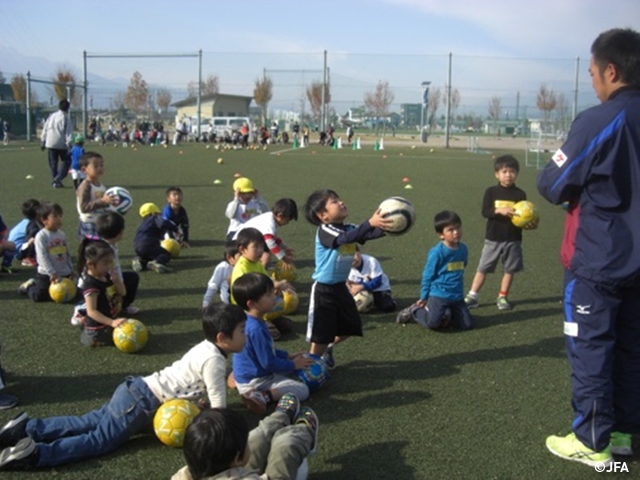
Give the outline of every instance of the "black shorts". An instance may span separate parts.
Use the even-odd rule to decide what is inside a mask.
[[[362,336],[362,323],[353,298],[344,282],[331,285],[315,282],[312,287],[310,298],[307,333],[306,337],[308,341],[320,344],[328,344],[334,341],[335,336]]]

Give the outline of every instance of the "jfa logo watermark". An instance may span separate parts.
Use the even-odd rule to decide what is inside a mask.
[[[608,473],[615,472],[624,472],[629,473],[629,470],[625,462],[619,462],[615,462],[603,463],[599,463],[595,465],[595,470],[598,472],[604,472]]]

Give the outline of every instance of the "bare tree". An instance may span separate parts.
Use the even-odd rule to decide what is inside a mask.
[[[205,80],[201,84],[201,96],[217,95],[219,92],[219,77],[216,75],[208,75]],[[197,97],[198,91],[198,83],[194,81],[188,83],[187,90],[187,94],[188,98],[193,98]]]
[[[566,95],[563,93],[559,93],[556,97],[556,103],[555,108],[557,119],[559,129],[565,132],[568,130],[569,124],[569,107]]]
[[[543,83],[540,87],[538,91],[536,104],[539,110],[543,112],[545,126],[548,128],[552,112],[556,107],[557,100],[556,95],[552,88],[548,87]]]
[[[389,108],[395,97],[392,91],[390,90],[388,81],[384,81],[380,80],[376,86],[375,90],[371,92],[366,92],[364,95],[364,103],[368,111],[370,116],[381,117],[387,117],[389,113]],[[379,121],[376,127],[379,130]],[[385,129],[386,127],[386,121],[385,123]]]
[[[317,81],[311,84],[306,90],[306,95],[309,102],[314,120],[318,121],[321,119],[322,111],[322,102],[323,82]],[[325,92],[325,104],[329,104],[331,100],[331,97],[329,85],[326,85]]]
[[[254,85],[254,89],[253,93],[255,102],[261,108],[262,114],[262,124],[266,126],[268,109],[268,104],[271,100],[273,96],[273,83],[270,77],[266,76],[262,78],[256,78]]]
[[[429,131],[430,133],[435,124],[436,114],[442,100],[442,95],[441,91],[437,86],[429,91],[428,103],[427,108],[427,124],[429,127]]]
[[[134,72],[124,98],[124,105],[129,109],[138,114],[143,112],[148,103],[149,88],[146,82],[138,71]]]
[[[455,117],[455,113],[460,103],[460,94],[458,89],[452,87],[450,97],[450,108],[451,118]],[[443,101],[444,105],[446,106],[449,99],[445,94]],[[448,85],[445,85],[445,93],[448,89]]]
[[[79,106],[81,97],[80,91],[76,86],[76,74],[74,73],[69,65],[64,64],[57,67],[56,71],[52,79],[54,83],[52,88],[53,94],[57,99],[59,101],[67,98],[73,106]]]
[[[497,124],[500,116],[501,106],[501,98],[496,96],[492,96],[489,102],[488,107],[488,114],[490,118],[493,122],[494,128],[494,132],[498,134],[498,128]]]
[[[156,102],[159,107],[162,111],[167,111],[172,99],[171,93],[169,89],[161,87],[156,92]]]

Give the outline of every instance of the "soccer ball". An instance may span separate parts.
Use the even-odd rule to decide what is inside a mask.
[[[405,198],[396,196],[385,199],[380,205],[379,208],[382,212],[384,218],[393,220],[391,226],[384,230],[389,234],[394,235],[400,235],[405,233],[412,227],[415,222],[415,210],[411,203]]]
[[[110,205],[109,208],[114,211],[124,216],[131,208],[133,204],[132,197],[129,191],[122,187],[115,186],[108,189],[105,193],[110,196],[118,197],[119,201],[116,205]]]
[[[113,334],[113,340],[114,344],[121,352],[128,353],[132,353],[140,351],[146,344],[148,339],[148,332],[144,324],[138,320],[134,319],[127,319],[127,321],[114,329]]]
[[[177,258],[180,254],[180,245],[178,241],[172,238],[165,238],[161,243],[161,247],[168,251],[171,255],[172,258]]]
[[[284,315],[285,311],[284,312],[285,303],[284,298],[282,294],[278,294],[276,297],[276,303],[274,309],[263,316],[263,319],[267,321],[272,321]]]
[[[365,313],[371,310],[373,306],[374,300],[373,295],[370,291],[362,290],[354,295],[354,298],[358,312]]]
[[[75,299],[77,290],[75,285],[73,281],[68,278],[61,278],[56,282],[52,282],[49,287],[49,294],[52,300],[57,303],[64,303],[69,302]]]
[[[200,413],[200,409],[191,401],[183,399],[173,399],[162,404],[155,414],[153,424],[156,435],[161,442],[166,445],[177,448],[182,448],[184,440],[184,436],[187,428],[190,424],[194,417]]]
[[[304,369],[295,370],[295,374],[299,377],[300,380],[306,384],[311,392],[315,392],[322,387],[330,376],[328,370],[328,368],[324,360],[320,357],[316,355],[308,353],[304,353],[305,357],[313,359],[314,363]]]
[[[293,282],[297,280],[297,271],[296,267],[292,265],[289,269],[282,269],[283,263],[282,261],[278,261],[274,267],[273,271],[272,271],[271,275],[274,280],[286,280],[290,282]]]
[[[292,290],[285,290],[283,293],[283,314],[287,315],[295,313],[299,305],[299,298],[296,292]]]
[[[539,218],[536,207],[532,202],[528,201],[521,201],[516,203],[513,207],[515,211],[513,216],[511,218],[512,223],[517,227],[523,228],[532,223],[537,221]]]

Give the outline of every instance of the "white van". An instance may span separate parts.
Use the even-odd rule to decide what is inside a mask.
[[[230,136],[233,131],[239,130],[241,126],[245,123],[249,126],[250,131],[251,127],[250,121],[248,117],[211,117],[211,129],[215,132],[217,136],[224,137],[226,133]]]

